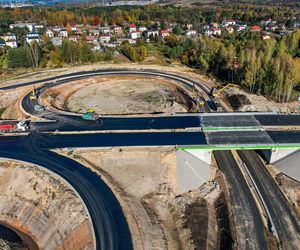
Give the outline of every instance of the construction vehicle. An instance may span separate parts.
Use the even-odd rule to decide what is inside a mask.
[[[94,110],[92,109],[88,109],[87,112],[82,115],[82,119],[87,120],[97,120],[98,118],[98,116],[96,115]]]
[[[224,91],[226,88],[231,87],[238,87],[239,89],[239,86],[234,84],[227,84],[227,85],[218,90],[217,90],[213,87],[210,92],[209,94],[214,97],[218,97],[222,91]]]
[[[37,100],[37,95],[35,87],[34,87],[31,93],[30,94],[29,99],[32,101]]]
[[[29,125],[29,121],[20,121],[16,123],[14,123],[0,124],[0,132],[23,132],[28,131],[30,127]]]

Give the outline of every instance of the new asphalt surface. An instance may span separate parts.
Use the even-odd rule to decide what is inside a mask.
[[[225,176],[226,185],[228,189],[229,201],[231,208],[236,235],[235,244],[236,249],[268,249],[267,239],[265,233],[264,225],[255,201],[249,189],[241,171],[236,162],[231,152],[232,151],[214,151],[214,155],[218,166]]]
[[[28,136],[22,136],[8,137],[4,136],[0,138],[0,157],[9,158],[28,162],[39,165],[57,174],[67,181],[78,193],[86,206],[92,222],[97,249],[133,249],[131,235],[125,218],[117,199],[112,192],[100,177],[90,170],[77,162],[68,158],[44,149],[42,145],[48,145],[47,137],[46,140],[42,134],[33,133]]]
[[[291,207],[285,196],[275,182],[273,178],[268,171],[263,163],[255,152],[250,150],[251,151],[238,151],[239,156],[246,165],[256,184],[263,198],[270,213],[275,227],[277,231],[280,244],[282,249],[299,249],[300,243],[300,226],[299,221],[295,212]]]

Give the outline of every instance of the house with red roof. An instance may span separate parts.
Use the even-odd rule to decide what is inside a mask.
[[[88,43],[96,43],[97,42],[97,38],[94,36],[88,35],[87,37],[86,35],[85,41]]]
[[[255,26],[251,26],[250,29],[251,32],[257,32],[261,31],[261,30],[260,26],[254,25]]]
[[[129,24],[128,26],[130,34],[132,32],[136,32],[137,30],[137,26],[134,24]]]
[[[164,30],[160,30],[160,34],[162,38],[164,38],[170,35],[170,32],[166,29]]]

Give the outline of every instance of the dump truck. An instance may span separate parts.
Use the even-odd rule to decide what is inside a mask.
[[[14,123],[0,124],[0,132],[23,132],[28,131],[30,127],[29,122],[30,121],[20,121],[16,123]]]
[[[88,109],[90,110],[86,110],[88,111],[82,115],[82,119],[87,120],[97,120],[98,118],[98,116],[96,115],[94,110],[92,109]]]

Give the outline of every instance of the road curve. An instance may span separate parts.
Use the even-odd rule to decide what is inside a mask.
[[[56,121],[56,123],[48,124],[39,123],[35,128],[40,131],[52,131],[57,129],[63,131],[102,130],[122,130],[135,129],[139,130],[152,129],[183,129],[193,127],[200,127],[200,117],[191,116],[187,117],[174,115],[174,116],[163,117],[159,116],[149,117],[130,117],[123,118],[117,117],[101,117],[101,119],[97,121],[85,121],[77,114],[69,112],[52,112],[48,111],[40,112],[35,112],[34,107],[37,103],[36,101],[30,101],[29,94],[22,99],[21,104],[24,111],[34,116],[38,116],[50,120]],[[107,76],[126,75],[152,77],[159,77],[173,82],[179,86],[192,90],[195,85],[202,89],[204,94],[203,101],[205,101],[205,111],[209,111],[215,107],[213,98],[208,95],[210,88],[203,83],[180,76],[174,74],[151,70],[145,70],[141,71],[121,69],[116,69],[114,70],[103,70],[83,72],[74,73],[61,76],[54,78],[54,77],[42,80],[25,83],[2,88],[3,89],[9,89],[23,86],[27,86],[39,83],[44,83],[39,89],[40,94],[41,94],[50,88],[56,86],[72,81],[80,79],[98,76]]]
[[[78,193],[85,204],[88,210],[92,222],[97,249],[109,250],[122,249],[133,249],[131,235],[125,218],[117,199],[109,188],[101,178],[84,166],[77,162],[68,158],[47,150],[42,150],[39,143],[46,143],[39,134],[34,133],[27,136],[17,136],[13,138],[9,138],[1,137],[0,142],[0,157],[23,161],[39,165],[57,174],[67,181]]]

